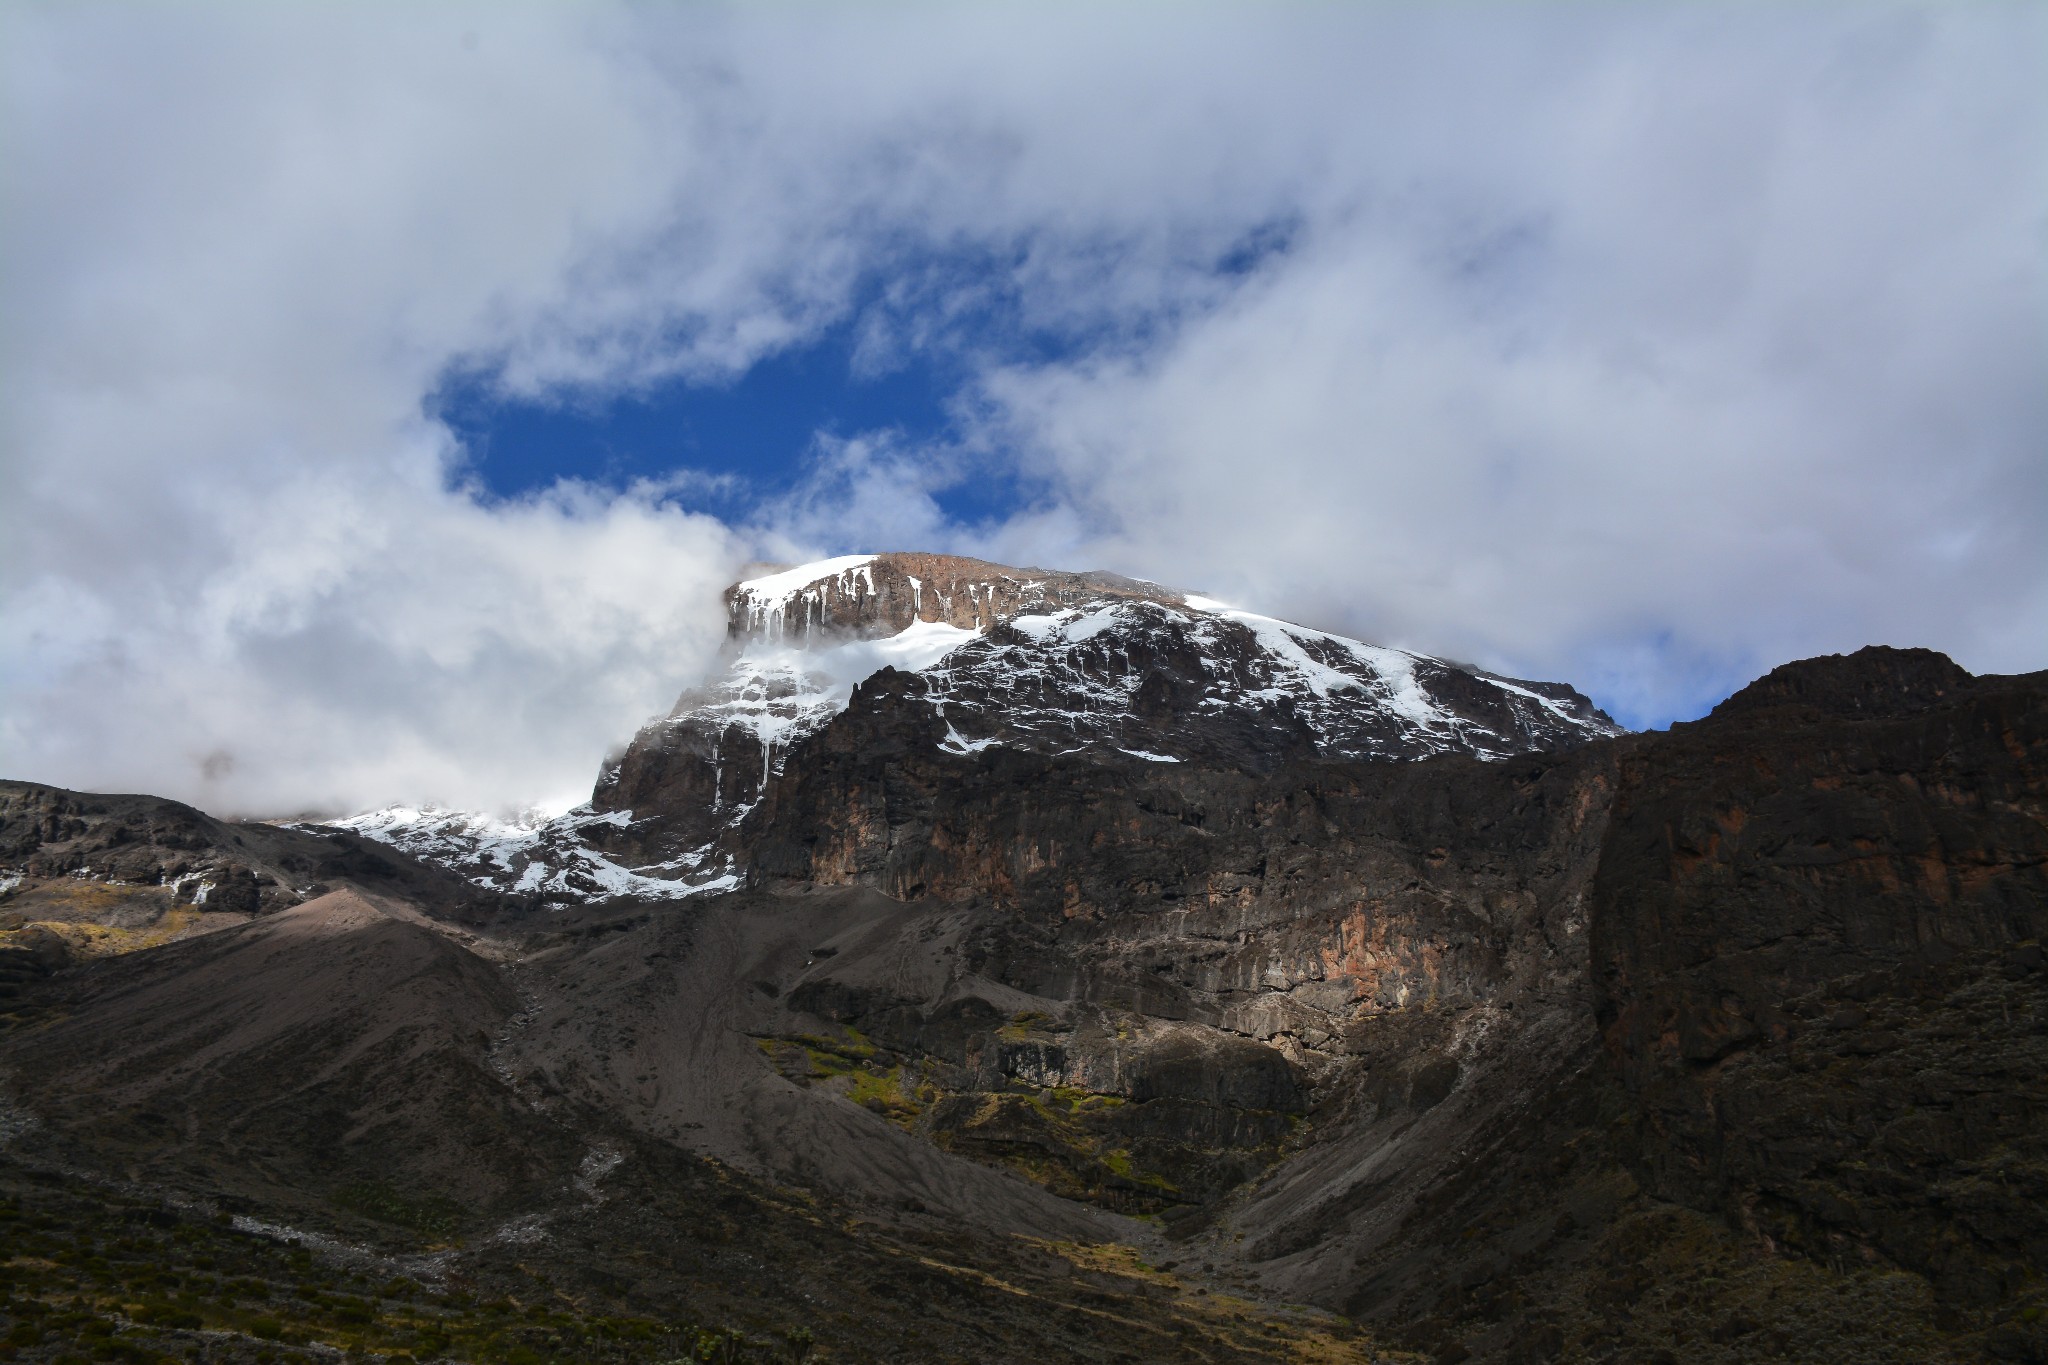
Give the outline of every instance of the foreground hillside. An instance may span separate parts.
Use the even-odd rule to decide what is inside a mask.
[[[1784,666],[1691,726],[1623,736],[1571,693],[1232,618],[1146,585],[889,557],[734,590],[733,674],[762,670],[762,639],[832,654],[943,626],[963,636],[935,659],[784,655],[787,689],[742,681],[690,694],[609,767],[580,826],[525,846],[509,887],[446,831],[420,833],[437,866],[338,829],[221,825],[171,803],[6,785],[0,835],[18,881],[1,907],[7,1212],[34,1236],[9,1262],[18,1357],[57,1360],[83,1333],[141,1355],[308,1359],[315,1343],[420,1359],[1240,1360],[2048,1360],[2048,971],[2048,677],[1973,678],[1934,653],[1878,649]],[[645,881],[549,892],[573,846]]]

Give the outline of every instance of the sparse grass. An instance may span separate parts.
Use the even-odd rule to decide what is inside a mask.
[[[996,1031],[996,1036],[1004,1041],[1019,1042],[1026,1041],[1035,1036],[1042,1036],[1041,1026],[1047,1022],[1048,1016],[1040,1011],[1026,1011],[1018,1014]]]
[[[0,1200],[0,1361],[23,1356],[49,1361],[48,1346],[88,1346],[91,1358],[155,1364],[186,1360],[205,1341],[209,1359],[291,1362],[332,1359],[331,1351],[401,1360],[646,1362],[687,1358],[699,1341],[718,1335],[694,1322],[588,1312],[566,1304],[520,1304],[505,1298],[484,1302],[403,1279],[375,1278],[316,1261],[299,1248],[235,1230],[226,1222],[94,1191],[93,1196],[32,1189]],[[765,1347],[742,1347],[734,1360],[772,1360]],[[239,1340],[248,1353],[219,1354]]]
[[[922,1072],[913,1074],[907,1064],[879,1049],[857,1030],[846,1028],[837,1038],[811,1034],[756,1039],[756,1043],[782,1076],[806,1084],[824,1084],[907,1131],[911,1130],[940,1092]]]
[[[906,1093],[904,1086],[905,1068],[899,1065],[882,1070],[862,1069],[849,1073],[847,1095],[852,1101],[883,1115],[907,1130],[913,1127],[926,1105],[913,1093]]]
[[[1126,1097],[1069,1086],[1041,1088],[1021,1084],[1000,1093],[952,1090],[937,1079],[945,1070],[931,1058],[909,1059],[880,1048],[858,1030],[841,1026],[836,1032],[756,1038],[755,1042],[780,1075],[797,1083],[827,1087],[906,1131],[921,1133],[941,1149],[1011,1169],[1059,1195],[1144,1217],[1190,1201],[1172,1167],[1161,1165],[1161,1154],[1172,1162],[1178,1149],[1155,1141],[1132,1143],[1116,1117],[1132,1104]],[[1047,1018],[1041,1012],[1024,1012],[1004,1026],[1018,1037]],[[969,1098],[972,1107],[940,1105]],[[1290,1134],[1300,1125],[1289,1115]]]
[[[47,936],[59,937],[76,957],[112,956],[151,948],[225,926],[231,919],[226,916],[208,916],[201,907],[176,902],[165,888],[66,878],[48,880],[15,890],[0,913],[0,947],[27,945]]]
[[[864,1060],[874,1057],[879,1049],[860,1030],[846,1025],[839,1025],[837,1034],[829,1035],[809,1034],[797,1035],[796,1040],[813,1049],[851,1059]]]
[[[466,1212],[460,1203],[438,1196],[408,1196],[382,1181],[361,1181],[336,1191],[332,1202],[338,1207],[420,1233],[440,1243],[453,1237]]]
[[[1070,1087],[1056,1087],[1051,1092],[1055,1103],[1066,1106],[1070,1114],[1078,1115],[1086,1112],[1106,1110],[1121,1107],[1129,1103],[1125,1097]]]
[[[1367,1362],[1421,1362],[1427,1357],[1374,1346],[1348,1318],[1303,1306],[1262,1304],[1238,1295],[1219,1292],[1147,1263],[1136,1248],[1122,1244],[1058,1242],[1019,1238],[1042,1253],[1056,1255],[1072,1263],[1079,1272],[1129,1293],[1166,1297],[1187,1334],[1210,1347],[1254,1359],[1272,1353],[1298,1365],[1363,1365]]]

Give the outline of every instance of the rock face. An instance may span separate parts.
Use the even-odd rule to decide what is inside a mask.
[[[998,1158],[1076,1196],[1162,1214],[1172,1226],[1205,1226],[1224,1197],[1283,1155],[1351,1123],[1365,1071],[1402,1129],[1474,1075],[1515,1061],[1497,1048],[1482,1058],[1468,1047],[1523,1001],[1584,989],[1569,953],[1583,950],[1583,898],[1604,823],[1612,755],[1532,756],[1497,765],[1459,757],[1418,764],[1306,762],[1266,772],[997,749],[959,756],[929,743],[935,723],[898,674],[874,678],[761,810],[751,869],[759,887],[859,886],[968,917],[954,972],[936,994],[904,989],[866,956],[822,958],[788,985],[789,1004],[856,1031],[909,1061],[976,1062],[921,1123],[949,1148]],[[1048,1114],[1034,1096],[1046,1090],[1065,1102]],[[1103,1164],[1105,1151],[1123,1152],[1122,1170]],[[1383,1163],[1400,1136],[1373,1145]],[[1443,1150],[1426,1139],[1409,1156]]]
[[[943,989],[904,990],[869,956],[819,958],[783,986],[788,1004],[878,1045],[889,1067],[940,1076],[912,1124],[945,1149],[1008,1165],[1071,1197],[1157,1213],[1208,1255],[1238,1244],[1274,1290],[1409,1324],[1422,1345],[1549,1329],[1516,1305],[1586,1295],[1575,1332],[1615,1333],[1621,1312],[1650,1321],[1644,1282],[1603,1277],[1694,1225],[1616,1222],[1658,1199],[1741,1229],[1754,1245],[1822,1264],[1910,1270],[1978,1342],[2032,1340],[2015,1322],[2048,1259],[2048,1023],[2040,942],[2048,910],[2048,678],[1975,679],[1925,651],[1873,650],[1781,668],[1695,726],[1495,763],[1451,755],[1412,765],[1331,761],[1304,746],[1265,765],[953,746],[927,677],[894,671],[871,677],[746,821],[751,878],[759,887],[864,886],[903,902],[959,906],[969,918]]]
[[[1593,957],[1604,1039],[1624,1079],[1645,1105],[1644,1166],[1653,1189],[1745,1220],[1774,1240],[1833,1255],[1876,1255],[1929,1275],[1951,1302],[1986,1301],[2048,1259],[2048,1145],[2041,1128],[2042,1076],[2048,1074],[2038,943],[2048,928],[2048,721],[2041,678],[1976,680],[1929,651],[1868,651],[1781,668],[1723,704],[1712,718],[1623,759],[1607,843],[1592,894]]]
[[[755,642],[799,644],[849,638],[882,639],[922,624],[940,624],[977,633],[1017,615],[1124,601],[1178,602],[1183,596],[1157,585],[1103,572],[1075,573],[1009,567],[963,557],[911,553],[850,556],[796,567],[733,584],[726,592],[729,642],[742,647]]]

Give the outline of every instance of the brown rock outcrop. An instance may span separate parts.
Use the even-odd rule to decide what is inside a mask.
[[[801,582],[782,582],[793,570],[759,576],[727,588],[728,642],[740,644],[756,640],[801,641],[827,637],[879,638],[896,634],[918,622],[943,623],[967,630],[983,630],[1018,614],[1106,600],[1136,600],[1177,603],[1181,595],[1169,589],[1101,571],[1077,573],[1005,566],[960,556],[894,552],[825,562],[845,566]]]

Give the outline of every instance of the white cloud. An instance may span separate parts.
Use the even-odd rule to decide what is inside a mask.
[[[762,8],[11,6],[0,20],[6,214],[0,220],[0,639],[6,771],[77,785],[142,787],[242,810],[421,798],[480,803],[556,796],[702,665],[718,636],[717,586],[749,554],[915,542],[1176,579],[1373,635],[1592,684],[1644,717],[1681,709],[1783,657],[1882,639],[1947,647],[1973,668],[2036,667],[2048,628],[2042,314],[2048,214],[2037,7],[1724,7]],[[650,489],[491,503],[460,485],[463,456],[421,408],[450,367],[481,368],[528,396],[727,376],[845,320],[877,289],[857,323],[871,370],[941,349],[971,370],[962,443],[929,453],[874,435],[823,446],[813,483],[732,531]],[[1019,471],[1034,503],[1006,526],[952,526],[933,496],[949,476]],[[1053,359],[1020,364],[1003,339],[1050,337]]]
[[[709,657],[723,629],[716,594],[743,553],[725,527],[642,494],[617,497],[568,487],[521,505],[487,505],[447,480],[461,456],[420,410],[443,367],[464,356],[506,350],[578,296],[576,281],[616,238],[641,239],[668,221],[670,186],[642,173],[668,146],[651,96],[564,11],[505,11],[473,48],[457,10],[410,16],[313,8],[182,10],[14,9],[6,24],[10,197],[32,210],[9,215],[4,336],[5,507],[5,769],[70,785],[154,790],[224,809],[275,811],[403,798],[484,804],[556,797],[589,783],[603,750],[667,700]]]
[[[1237,293],[1139,354],[1009,369],[989,377],[992,440],[1016,449],[1059,493],[1051,527],[1011,526],[1006,541],[1228,591],[1371,636],[1589,685],[1639,722],[1693,710],[1782,659],[1877,642],[1936,645],[1982,671],[2039,668],[2048,634],[2048,397],[2038,379],[2048,358],[2048,107],[2034,82],[2040,17],[2012,11],[1794,11],[1693,13],[1627,25],[1571,57],[1539,44],[1526,60],[1494,60],[1482,98],[1463,82],[1358,101],[1360,122],[1380,128],[1403,116],[1430,129],[1365,153],[1346,201],[1308,215],[1294,246]],[[1418,147],[1444,158],[1435,172],[1412,159]]]

